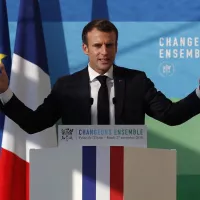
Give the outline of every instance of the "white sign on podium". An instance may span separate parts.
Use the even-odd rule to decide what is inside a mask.
[[[147,148],[147,127],[144,125],[109,125],[59,125],[58,128],[58,146],[62,146],[67,144],[71,144],[75,145],[76,144],[84,146],[121,146],[142,147]]]

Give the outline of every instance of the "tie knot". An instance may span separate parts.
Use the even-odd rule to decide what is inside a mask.
[[[102,85],[106,85],[107,76],[103,75],[99,75],[101,76],[96,77],[97,79],[101,84]]]

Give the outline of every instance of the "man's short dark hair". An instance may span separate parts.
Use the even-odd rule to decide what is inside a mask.
[[[82,42],[87,45],[88,45],[88,40],[87,36],[88,32],[92,31],[95,28],[100,31],[105,32],[113,32],[111,31],[115,32],[116,36],[116,42],[117,44],[118,36],[118,31],[114,24],[112,23],[108,20],[100,19],[102,20],[94,20],[90,22],[83,28],[82,35]]]

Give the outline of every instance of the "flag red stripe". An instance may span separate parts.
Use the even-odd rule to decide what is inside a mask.
[[[123,196],[124,188],[123,189],[124,181],[124,149],[123,147],[119,147],[115,146],[117,147],[110,147],[110,200],[123,200]]]
[[[29,163],[28,163],[11,152],[2,148],[1,150],[0,157],[0,199],[3,200],[29,200],[29,188],[27,188],[29,185]],[[27,181],[28,183],[26,187],[26,185]]]

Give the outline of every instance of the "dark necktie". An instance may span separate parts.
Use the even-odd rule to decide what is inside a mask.
[[[98,124],[107,125],[105,124],[110,124],[109,115],[109,103],[108,88],[106,82],[107,76],[98,76],[97,78],[101,84],[101,86],[98,93],[97,108],[97,114]]]

